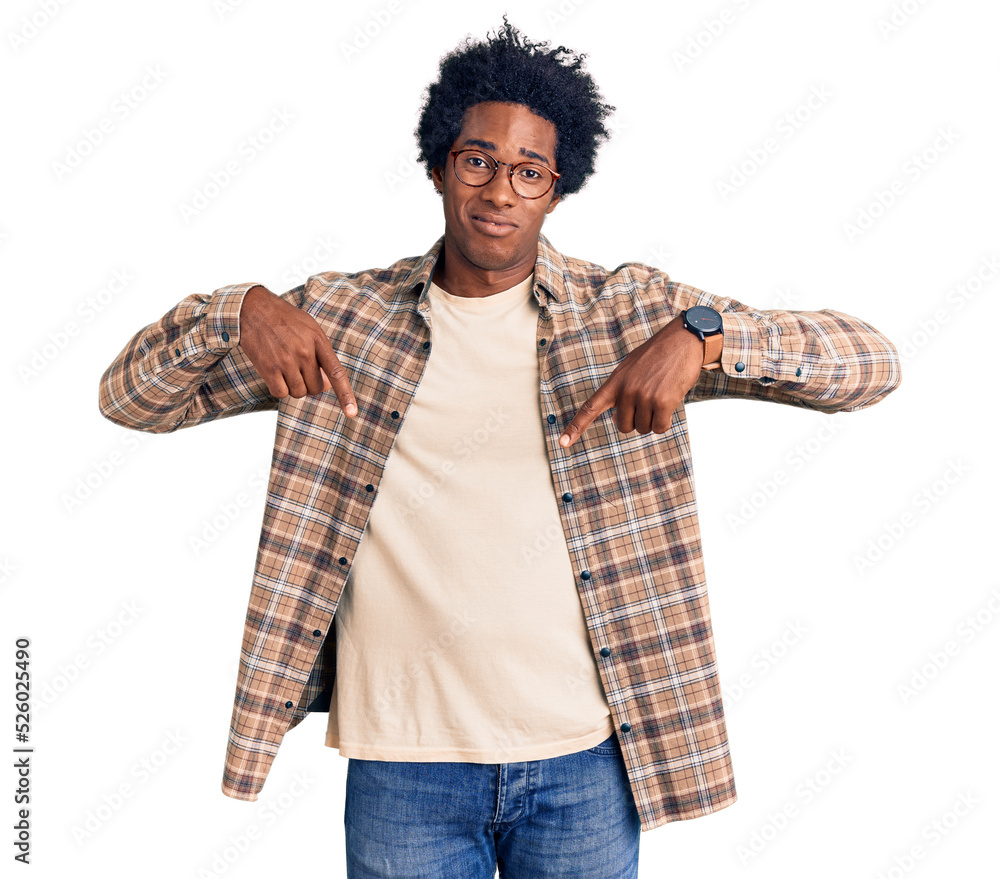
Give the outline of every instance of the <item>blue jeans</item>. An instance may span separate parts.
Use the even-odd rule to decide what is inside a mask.
[[[617,737],[614,733],[601,744],[573,754],[535,761],[494,764],[455,762],[406,762],[348,759],[345,801],[347,872],[348,879],[493,879],[498,867],[500,879],[578,879],[583,876],[599,879],[637,879],[640,823]]]

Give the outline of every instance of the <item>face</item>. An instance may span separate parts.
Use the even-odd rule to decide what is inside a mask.
[[[552,191],[542,197],[528,200],[520,197],[511,188],[508,165],[501,165],[491,182],[481,187],[467,186],[454,175],[453,159],[450,155],[444,168],[437,167],[432,170],[433,185],[443,194],[445,218],[445,270],[450,275],[461,267],[462,272],[496,272],[506,275],[524,270],[524,278],[533,270],[537,252],[537,239],[546,215],[554,209],[560,198]],[[486,102],[471,106],[464,115],[462,130],[450,149],[477,148],[489,153],[499,161],[513,164],[528,160],[539,161],[555,171],[556,128],[552,123],[534,114],[526,106],[510,103]]]

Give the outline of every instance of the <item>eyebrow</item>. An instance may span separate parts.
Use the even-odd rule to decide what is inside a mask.
[[[496,151],[497,147],[495,143],[475,138],[468,138],[463,142],[463,146],[476,146],[488,150]],[[545,156],[531,150],[528,150],[522,147],[519,151],[519,154],[527,158],[537,160],[547,165],[552,166],[550,160]]]

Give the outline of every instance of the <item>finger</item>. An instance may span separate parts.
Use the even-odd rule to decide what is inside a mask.
[[[642,417],[642,409],[635,406],[635,401],[633,397],[625,397],[620,395],[615,408],[615,422],[617,427],[620,432],[626,434],[630,433],[635,429],[641,430],[640,425]]]
[[[296,399],[301,399],[309,394],[308,388],[305,380],[301,372],[296,371],[282,375],[288,388],[288,395]]]
[[[315,395],[321,393],[325,390],[323,383],[324,374],[317,361],[314,360],[310,363],[304,363],[300,365],[300,374],[305,385],[306,389],[306,395]]]
[[[667,406],[659,406],[655,412],[652,422],[651,428],[654,433],[661,434],[666,433],[670,428],[675,407]]]
[[[278,373],[276,377],[268,380],[265,380],[269,391],[271,395],[278,399],[283,399],[289,395],[289,389],[281,373]]]
[[[617,394],[617,381],[610,380],[599,388],[590,398],[583,403],[559,439],[559,444],[564,447],[569,447],[597,417],[615,405]]]
[[[357,403],[352,390],[346,370],[336,356],[331,347],[321,344],[317,350],[317,354],[322,370],[328,378],[344,413],[348,417],[354,417],[358,411]]]

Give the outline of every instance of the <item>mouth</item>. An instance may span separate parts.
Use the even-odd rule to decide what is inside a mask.
[[[471,218],[475,227],[486,234],[494,236],[503,236],[509,234],[514,231],[517,227],[513,224],[507,221],[504,217],[490,214],[474,214]]]

